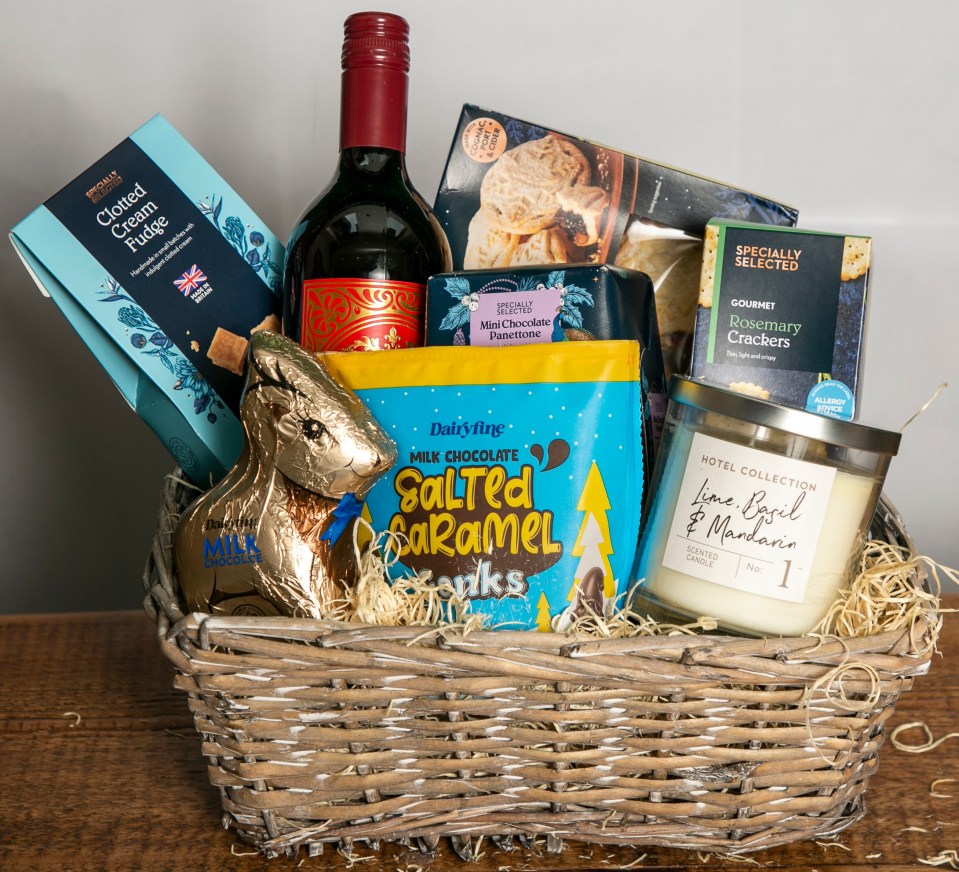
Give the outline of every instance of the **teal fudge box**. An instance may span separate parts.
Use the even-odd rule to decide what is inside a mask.
[[[99,361],[129,404],[162,441],[189,477],[205,486],[218,479],[236,462],[244,440],[237,414],[243,382],[243,366],[250,333],[278,312],[284,247],[243,200],[163,117],[155,116],[14,227],[9,237],[42,292],[53,300]]]

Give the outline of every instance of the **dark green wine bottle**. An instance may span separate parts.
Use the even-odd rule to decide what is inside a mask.
[[[408,24],[399,16],[383,13],[357,13],[346,19],[342,61],[342,87],[339,165],[332,181],[301,217],[288,242],[284,277],[283,332],[310,350],[322,351],[394,349],[423,345],[426,279],[431,275],[451,269],[450,251],[444,233],[427,203],[413,188],[405,167],[407,86],[409,65]]]

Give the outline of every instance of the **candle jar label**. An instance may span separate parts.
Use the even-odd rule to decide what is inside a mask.
[[[666,567],[725,587],[791,602],[802,602],[819,542],[824,516],[832,493],[836,470],[830,467],[786,457],[695,433],[685,470],[662,561]]]

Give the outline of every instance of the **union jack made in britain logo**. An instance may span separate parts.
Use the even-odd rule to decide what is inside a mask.
[[[203,283],[207,281],[207,277],[195,263],[187,271],[182,274],[180,278],[174,280],[173,283],[180,292],[186,297],[190,297]]]

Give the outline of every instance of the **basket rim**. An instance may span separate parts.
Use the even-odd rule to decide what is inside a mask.
[[[265,616],[224,616],[201,612],[184,612],[180,605],[172,557],[172,536],[185,492],[202,490],[188,482],[179,468],[165,477],[155,538],[142,575],[145,590],[144,609],[156,621],[159,638],[179,650],[175,640],[184,635],[195,634],[206,637],[210,631],[223,630],[252,634],[312,636],[312,641],[325,647],[349,645],[351,640],[394,642],[437,648],[487,643],[503,647],[553,651],[572,657],[633,653],[697,652],[696,659],[721,646],[724,656],[734,654],[756,657],[788,658],[805,652],[829,660],[839,651],[849,654],[887,652],[915,665],[902,674],[915,675],[927,671],[934,647],[922,643],[942,618],[938,609],[929,608],[925,629],[916,637],[910,627],[864,637],[818,636],[811,635],[752,638],[719,633],[659,635],[604,639],[588,636],[489,628],[465,630],[458,625],[412,626],[399,627],[324,619]],[[883,492],[872,523],[888,541],[916,552],[916,546],[895,506]],[[919,567],[920,579],[925,581],[925,569]]]

